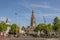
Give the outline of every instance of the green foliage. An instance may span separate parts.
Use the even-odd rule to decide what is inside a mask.
[[[53,28],[51,24],[39,24],[35,29],[35,31],[39,31],[38,30],[45,32],[43,33],[48,33],[49,31],[53,31]]]
[[[42,31],[42,29],[44,33],[47,33],[55,30],[56,31],[60,31],[60,19],[57,17],[55,17],[54,20],[53,24],[55,25],[47,24],[39,24],[35,29],[35,31],[39,31],[38,30]]]
[[[55,16],[53,24],[54,26],[54,30],[57,31],[60,29],[60,20],[57,16],[56,18]]]
[[[8,26],[5,22],[0,22],[0,32],[6,31]]]
[[[16,24],[13,24],[12,23],[11,28],[10,32],[13,33],[18,33],[19,32],[19,28]]]
[[[43,27],[46,27],[43,29],[45,33],[47,33],[53,31],[53,28],[51,24],[47,24]]]
[[[35,31],[41,30],[39,31],[43,30],[43,25],[45,24],[39,24],[35,29]]]

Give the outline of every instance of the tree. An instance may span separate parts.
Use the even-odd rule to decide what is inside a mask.
[[[50,24],[46,25],[48,26],[48,31],[53,31],[53,26]]]
[[[0,23],[0,33],[2,33],[4,37],[4,32],[8,29],[7,28],[9,25],[2,21]],[[1,35],[2,34],[0,34],[0,35]]]
[[[46,28],[43,29],[46,34],[49,34],[47,33],[53,31],[53,28],[51,24],[48,24],[44,26]]]
[[[6,31],[8,26],[5,22],[1,22],[0,25],[0,32]]]
[[[10,32],[14,34],[14,33],[18,33],[19,32],[19,28],[16,24],[12,24],[11,27],[11,28]]]
[[[45,24],[41,24],[37,25],[37,27],[35,29],[35,31],[41,30],[40,31],[44,30],[43,29],[43,25]]]
[[[40,35],[42,30],[45,34],[48,34],[48,32],[53,31],[53,28],[51,24],[39,24],[35,29],[35,31],[40,31]]]
[[[39,33],[36,35],[40,36],[41,32],[43,29],[44,24],[38,24],[36,28],[35,29],[36,33],[37,32]]]
[[[58,17],[55,17],[54,20],[53,24],[55,32],[56,30],[57,32],[60,28],[60,21]]]

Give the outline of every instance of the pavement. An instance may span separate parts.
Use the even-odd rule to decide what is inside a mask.
[[[5,37],[7,38],[0,39],[1,40],[60,40],[60,38],[41,38],[29,37],[17,37],[19,38],[13,37]]]

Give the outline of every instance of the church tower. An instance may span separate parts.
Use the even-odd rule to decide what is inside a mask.
[[[9,24],[8,17],[6,20],[6,24]]]
[[[6,23],[8,23],[8,17],[6,20]]]
[[[29,26],[36,27],[36,19],[34,15],[34,11],[32,10],[31,22],[31,25]]]

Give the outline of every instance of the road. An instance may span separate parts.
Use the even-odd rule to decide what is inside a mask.
[[[37,38],[30,36],[22,36],[18,37],[17,38],[15,37],[6,37],[2,39],[0,39],[1,40],[60,40],[60,38],[45,38],[35,37]]]

